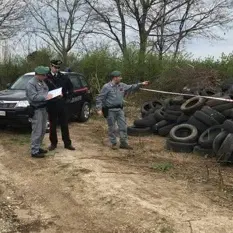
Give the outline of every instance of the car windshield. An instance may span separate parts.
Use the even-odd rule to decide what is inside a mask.
[[[35,76],[32,75],[24,75],[22,76],[15,81],[10,88],[10,89],[17,90],[25,90],[28,82],[28,81]]]

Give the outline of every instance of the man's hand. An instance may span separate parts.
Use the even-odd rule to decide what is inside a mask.
[[[46,100],[49,100],[53,98],[53,95],[52,94],[48,94],[46,98]]]
[[[149,81],[145,81],[143,82],[142,83],[143,86],[148,86],[149,85]]]
[[[102,110],[97,110],[97,114],[100,116],[103,116],[103,114]]]

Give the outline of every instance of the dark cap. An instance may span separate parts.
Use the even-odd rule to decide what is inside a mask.
[[[112,78],[116,77],[120,77],[121,76],[121,72],[119,71],[113,71],[113,73],[112,71],[110,75]]]
[[[61,60],[54,60],[56,59],[52,60],[51,59],[50,64],[53,66],[61,67],[59,66],[63,63],[62,62]]]

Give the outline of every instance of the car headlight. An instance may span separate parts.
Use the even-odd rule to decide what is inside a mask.
[[[16,105],[15,107],[18,108],[16,107],[24,108],[28,107],[30,105],[28,101],[19,101]]]

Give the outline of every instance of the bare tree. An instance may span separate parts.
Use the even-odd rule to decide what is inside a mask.
[[[23,26],[24,21],[26,17],[25,12],[25,4],[23,1],[19,0],[0,0],[0,40],[7,39],[16,35],[20,30]]]
[[[64,65],[68,65],[67,62],[68,54],[74,46],[85,38],[86,34],[90,32],[89,25],[88,26],[91,11],[86,9],[84,2],[81,0],[38,0],[27,5],[30,13],[32,17],[32,25],[29,31],[31,33],[35,33],[46,43],[53,48],[60,56],[63,60]]]
[[[226,29],[232,21],[232,8],[227,0],[214,0],[210,1],[194,0],[186,0],[184,4],[173,12],[170,12],[170,14],[163,13],[162,20],[158,23],[156,28],[152,32],[150,36],[154,38],[154,47],[159,53],[162,60],[162,55],[168,51],[173,51],[174,57],[175,59],[179,53],[181,44],[188,40],[192,39],[194,37],[206,37],[212,39],[218,38],[218,33],[219,29]],[[167,0],[163,0],[163,12],[166,7]]]
[[[129,28],[126,21],[127,21],[126,17],[127,17],[124,5],[124,1],[120,0],[100,1],[86,0],[86,2],[93,11],[91,18],[91,21],[94,22],[98,23],[97,27],[94,28],[93,33],[102,36],[100,35],[104,36],[113,41],[118,45],[121,51],[125,58],[127,58],[127,31],[129,34]]]

